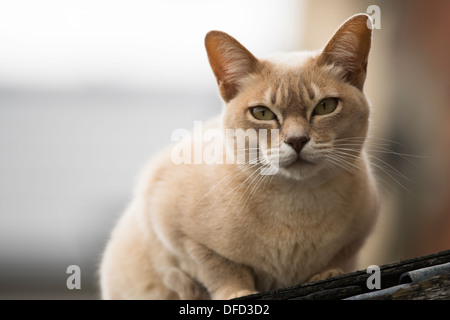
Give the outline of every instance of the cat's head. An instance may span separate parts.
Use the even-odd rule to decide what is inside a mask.
[[[257,58],[231,36],[219,31],[211,31],[206,35],[205,42],[210,64],[217,80],[220,94],[225,102],[222,121],[225,128],[246,130],[251,129],[278,129],[277,143],[269,141],[267,147],[258,140],[257,148],[262,150],[263,157],[271,164],[276,156],[280,174],[300,180],[305,180],[327,170],[343,168],[351,169],[352,162],[359,156],[367,134],[370,109],[363,90],[372,35],[370,19],[367,15],[359,14],[350,18],[339,28],[321,51],[279,54],[262,59]]]

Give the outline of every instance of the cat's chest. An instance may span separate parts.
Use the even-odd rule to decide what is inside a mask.
[[[257,204],[254,208],[255,215],[253,229],[244,237],[249,245],[247,249],[248,264],[252,265],[256,272],[261,274],[260,278],[267,282],[264,286],[270,288],[302,282],[325,266],[340,249],[344,240],[346,231],[349,224],[341,220],[346,217],[338,213],[343,210],[344,204],[334,200],[332,204],[322,200],[315,195],[299,194],[292,194],[289,198],[285,195],[273,199],[267,196],[267,202]]]
[[[315,225],[324,219],[329,213],[335,209],[339,209],[343,204],[343,200],[336,196],[327,196],[327,192],[317,191],[310,191],[291,189],[279,189],[275,191],[266,193],[265,196],[258,199],[254,199],[252,210],[256,213],[255,217],[263,224],[269,223],[273,227],[273,222],[278,222],[281,228],[285,222],[291,227],[298,227],[308,225]]]

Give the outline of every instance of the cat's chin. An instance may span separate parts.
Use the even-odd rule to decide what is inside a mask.
[[[277,173],[288,178],[295,179],[295,180],[304,181],[309,179],[317,173],[317,169],[315,168],[314,164],[308,161],[304,160],[298,160],[286,166],[280,166]]]
[[[297,158],[290,163],[286,164],[284,167],[287,169],[293,168],[294,170],[303,169],[308,166],[311,166],[315,164],[313,162],[302,157],[298,156]]]
[[[309,185],[314,185],[317,183],[322,183],[327,176],[324,169],[320,164],[316,163],[303,159],[298,159],[298,160],[286,166],[279,166],[277,174],[286,178],[297,180],[297,181],[308,182]]]

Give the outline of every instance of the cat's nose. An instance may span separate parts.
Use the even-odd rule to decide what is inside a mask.
[[[285,143],[289,145],[298,153],[301,151],[304,146],[310,139],[308,135],[304,135],[300,136],[291,136],[286,138],[288,139],[285,139]]]

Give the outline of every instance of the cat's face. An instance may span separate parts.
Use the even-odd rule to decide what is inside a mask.
[[[269,138],[271,133],[277,135],[275,140],[265,139],[263,144],[259,134],[255,143],[265,163],[276,167],[276,173],[299,180],[306,180],[319,174],[327,174],[330,170],[341,168],[351,170],[351,163],[359,155],[368,131],[369,113],[369,106],[362,91],[371,39],[371,30],[367,26],[367,16],[359,15],[351,18],[343,24],[331,39],[323,51],[315,53],[278,54],[265,59],[257,59],[233,38],[221,32],[210,32],[205,40],[211,65],[218,81],[220,92],[226,103],[223,114],[223,124],[225,128],[233,129],[254,130],[267,129]],[[247,147],[247,153],[254,152]],[[270,131],[278,128],[278,132]]]

